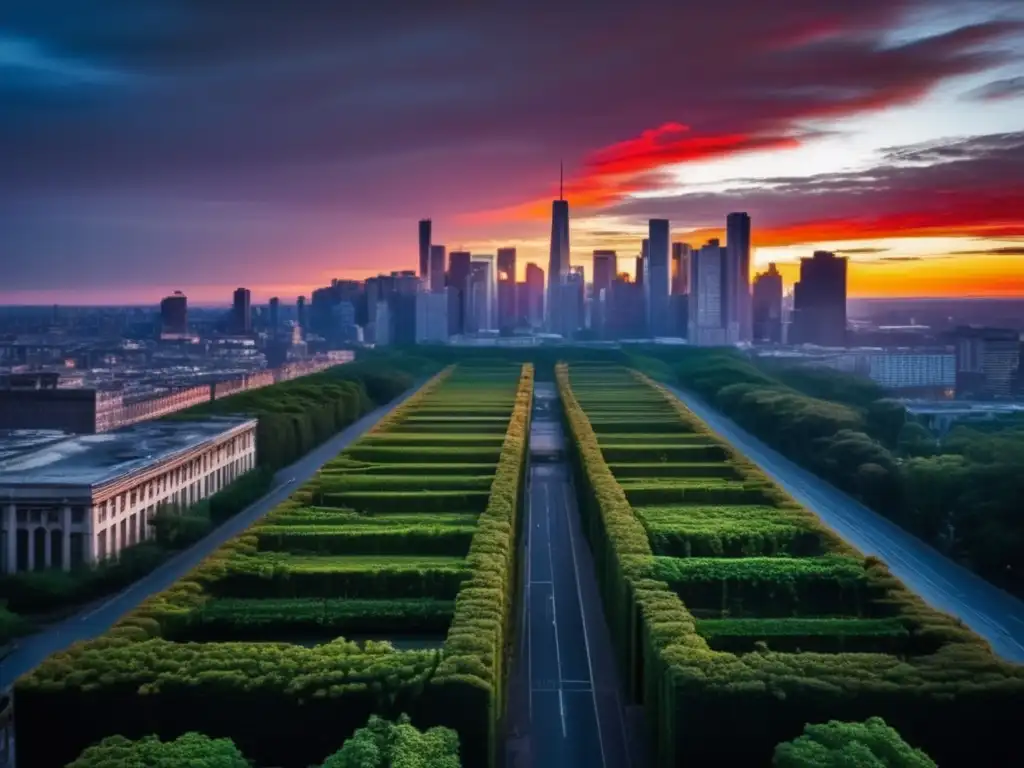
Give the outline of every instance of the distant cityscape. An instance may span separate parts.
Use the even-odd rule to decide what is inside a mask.
[[[726,215],[724,244],[715,238],[700,246],[672,240],[670,221],[652,218],[637,253],[624,256],[613,250],[593,250],[590,270],[570,262],[570,205],[562,196],[552,202],[549,269],[528,262],[519,281],[517,249],[503,246],[490,255],[452,249],[433,241],[433,221],[419,220],[417,267],[359,280],[337,280],[287,304],[275,296],[265,305],[253,306],[249,288],[235,289],[228,311],[190,308],[186,294],[176,290],[162,300],[157,314],[143,308],[0,308],[0,388],[96,391],[96,430],[115,428],[210,397],[208,388],[252,387],[337,363],[339,353],[359,348],[433,344],[516,346],[580,344],[601,346],[644,343],[737,346],[761,354],[862,375],[907,397],[988,401],[1020,398],[1024,384],[1021,332],[1024,328],[1024,301],[999,314],[996,302],[980,302],[981,311],[956,301],[847,300],[848,258],[822,250],[800,260],[799,281],[787,287],[775,264],[752,276],[751,217],[743,211]],[[15,426],[10,410],[0,406],[0,428]],[[635,277],[621,269],[626,258],[633,260]]]

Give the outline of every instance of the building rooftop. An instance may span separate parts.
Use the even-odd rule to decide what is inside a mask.
[[[71,436],[60,432],[23,430],[0,432],[0,486],[58,485],[63,486],[101,486],[122,477],[166,461],[215,439],[226,432],[253,421],[243,417],[212,417],[199,421],[152,421],[101,434]]]

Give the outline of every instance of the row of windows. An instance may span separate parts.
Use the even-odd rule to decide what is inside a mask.
[[[123,514],[128,508],[167,493],[169,488],[184,484],[210,471],[215,464],[219,464],[231,459],[239,452],[249,449],[253,444],[254,436],[252,432],[246,432],[227,441],[216,448],[216,455],[212,452],[204,453],[201,457],[179,466],[130,491],[121,494],[98,505],[98,522],[105,522],[108,517]]]

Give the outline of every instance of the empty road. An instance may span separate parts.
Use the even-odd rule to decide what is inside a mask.
[[[542,768],[577,766],[617,768],[630,765],[625,726],[608,632],[603,619],[592,562],[580,526],[579,514],[567,463],[557,460],[531,462],[525,526],[527,531],[524,618],[524,660],[528,670],[529,765]],[[553,386],[540,384],[531,435],[531,452],[565,448],[560,425],[552,416]]]
[[[274,488],[264,497],[213,531],[194,546],[178,554],[152,572],[97,607],[92,607],[37,634],[20,639],[14,651],[0,663],[0,690],[36,667],[49,656],[77,642],[95,637],[106,631],[119,619],[149,596],[167,588],[199,564],[203,559],[226,541],[242,533],[260,518],[288,497],[293,490],[314,475],[319,468],[367,431],[384,416],[413,394],[418,389],[418,385],[394,401],[369,413],[293,464],[277,473]]]
[[[1009,661],[1024,663],[1024,603],[950,560],[933,548],[806,470],[801,468],[745,431],[695,395],[673,387],[668,387],[680,400],[716,432],[754,462],[801,504],[818,515],[822,521],[846,541],[867,555],[873,555],[885,562],[893,573],[931,606],[956,617],[987,641],[998,655]]]

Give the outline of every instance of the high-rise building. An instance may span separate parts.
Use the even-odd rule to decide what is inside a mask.
[[[556,297],[558,305],[558,311],[556,315],[559,325],[553,330],[567,339],[573,338],[579,331],[585,327],[585,279],[582,267],[572,267],[559,287]]]
[[[186,336],[188,332],[187,297],[180,291],[175,291],[172,295],[164,298],[160,304],[161,336]]]
[[[634,283],[641,286],[644,284],[646,261],[646,255],[640,255],[635,258],[635,274]],[[646,244],[644,249],[646,252]]]
[[[847,259],[825,251],[816,251],[812,258],[801,258],[800,279],[794,286],[794,308],[790,342],[800,344],[813,344],[821,346],[846,346],[847,308]]]
[[[557,320],[557,303],[552,299],[558,296],[557,286],[564,281],[569,272],[570,261],[569,214],[569,204],[564,198],[561,171],[560,182],[559,199],[552,202],[552,220],[548,278],[547,322],[549,329],[554,330],[559,324]]]
[[[630,280],[628,273],[622,273],[614,281],[611,290],[610,300],[607,306],[604,335],[609,338],[641,339],[647,336],[646,315],[643,299],[643,284]]]
[[[759,274],[755,277],[752,294],[752,341],[759,342],[782,343],[783,281],[775,263],[771,263],[767,272]]]
[[[743,212],[734,212],[727,215],[726,230],[727,266],[730,317],[729,322],[731,328],[735,325],[738,341],[749,341],[752,333],[752,322],[750,280],[751,248],[751,221],[749,215]]]
[[[231,332],[235,334],[243,335],[252,333],[251,302],[251,294],[249,290],[243,287],[239,287],[234,291],[233,296],[231,320]]]
[[[454,251],[449,254],[449,262],[447,280],[449,291],[449,305],[448,318],[450,335],[466,333],[466,311],[469,289],[469,282],[471,267],[471,254],[466,251]]]
[[[671,295],[686,295],[689,291],[689,265],[692,249],[689,244],[680,242],[672,244],[672,282]]]
[[[526,292],[527,298],[527,305],[525,311],[528,325],[532,327],[542,327],[544,318],[545,271],[537,265],[532,263],[527,263],[525,273],[527,288]]]
[[[419,240],[419,275],[422,279],[427,280],[429,273],[429,268],[430,248],[432,241],[432,221],[429,219],[419,220],[418,230]]]
[[[713,239],[692,254],[690,262],[690,299],[688,303],[689,320],[687,337],[690,343],[699,346],[723,346],[731,343],[727,326],[726,275],[727,252],[717,239]]]
[[[650,219],[649,226],[648,249],[644,283],[649,333],[655,337],[671,336],[671,321],[668,303],[670,292],[670,234],[669,221],[665,219]]]
[[[269,326],[271,334],[275,334],[279,331],[280,315],[280,299],[277,297],[272,297],[269,301]]]
[[[956,349],[956,396],[963,399],[980,399],[1003,398],[1012,396],[1021,362],[1020,353],[1020,333],[1012,329],[977,327],[959,327],[955,332],[954,337]]]
[[[415,296],[415,339],[417,344],[430,343],[442,343],[448,341],[448,298],[443,287],[440,292],[421,292]]]
[[[296,315],[298,328],[300,329],[300,334],[304,337],[307,331],[307,321],[306,300],[306,296],[298,296],[296,302]]]
[[[466,307],[466,327],[465,332],[470,333],[493,330],[494,276],[493,278],[494,264],[490,257],[474,255],[471,262]]]
[[[428,264],[428,274],[427,281],[430,293],[444,293],[446,277],[445,272],[446,250],[444,245],[438,245],[432,244],[430,248]]]
[[[613,250],[593,250],[593,294],[596,300],[602,291],[609,291],[618,273],[617,253]]]
[[[516,281],[517,253],[515,248],[499,248],[497,252],[497,326],[499,330],[510,330],[516,326],[517,322],[516,299]]]

